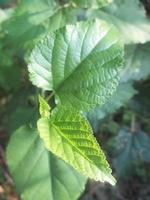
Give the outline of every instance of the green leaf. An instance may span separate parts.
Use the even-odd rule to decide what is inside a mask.
[[[86,8],[99,8],[107,5],[108,4],[112,2],[112,0],[91,0],[93,1],[89,0],[69,0],[72,1],[74,3],[78,6]]]
[[[123,176],[121,175],[126,175],[126,170],[128,170],[136,161],[141,162],[145,161],[146,162],[150,162],[150,153],[149,155],[150,149],[150,138],[145,132],[141,131],[140,131],[133,133],[128,129],[130,128],[123,128],[125,129],[121,129],[119,133],[115,139],[115,148],[116,156],[114,160],[114,166],[118,174],[118,175]]]
[[[111,99],[107,101],[104,105],[100,107],[96,107],[95,109],[87,114],[88,119],[89,119],[92,124],[93,127],[95,131],[98,131],[99,125],[101,120],[108,115],[108,114],[113,113],[118,109],[126,104],[137,92],[133,87],[131,83],[122,83],[121,85],[120,83],[113,95]]]
[[[2,23],[4,21],[8,18],[9,18],[8,12],[0,8],[0,23]]]
[[[121,82],[134,81],[134,80],[138,81],[139,80],[143,80],[147,78],[150,74],[150,52],[149,54],[150,46],[150,42],[149,42],[145,44],[129,45],[127,45],[125,49],[125,67],[121,74]]]
[[[41,40],[41,37],[43,37],[49,33],[49,32],[54,31],[59,28],[63,26],[67,23],[72,23],[76,21],[77,19],[77,10],[71,7],[67,8],[58,6],[60,5],[53,0],[42,1],[40,0],[31,0],[33,1],[26,0],[22,0],[18,6],[17,6],[13,16],[7,21],[3,25],[3,30],[8,33],[7,34],[7,38],[13,42],[13,45],[17,45],[18,48],[18,44],[27,48],[33,48],[33,47],[37,41]]]
[[[48,103],[44,100],[44,98],[39,95],[39,103],[40,105],[39,110],[41,117],[49,117],[50,115],[50,107]]]
[[[11,47],[10,49],[6,48],[2,48],[0,45],[0,87],[7,91],[16,91],[20,88],[21,82],[21,77],[22,73],[21,69],[20,64],[18,61],[14,63],[13,64],[14,57]],[[0,44],[3,45],[4,43],[4,41],[2,40],[0,40]]]
[[[142,117],[146,117],[146,118],[150,119],[150,91],[149,93],[150,89],[150,83],[149,79],[144,83],[140,85],[137,85],[137,88],[138,94],[131,100],[130,105],[131,110],[133,110],[133,111],[138,113],[141,117],[142,114]]]
[[[36,91],[31,87],[26,87],[22,88],[18,92],[11,94],[11,97],[10,97],[8,102],[7,102],[6,106],[4,106],[5,117],[3,117],[4,128],[5,126],[10,134],[11,134],[19,127],[25,124],[31,124],[36,127],[36,123],[39,117],[38,109],[37,104],[37,100],[35,96],[36,95]]]
[[[77,170],[86,176],[98,181],[102,181],[102,182],[106,181],[114,185],[115,181],[111,174],[111,169],[110,169],[105,156],[103,152],[96,141],[93,135],[92,130],[87,120],[78,112],[72,109],[70,111],[66,108],[60,108],[53,111],[51,118],[40,118],[37,124],[40,136],[43,140],[45,144],[46,148],[56,155],[64,160],[72,166]]]
[[[92,16],[93,18],[98,17],[101,19],[108,21],[109,23],[113,23],[119,30],[121,35],[122,35],[123,39],[126,44],[133,43],[144,43],[148,41],[150,41],[150,21],[146,16],[144,8],[141,3],[137,0],[113,0],[115,1],[103,10],[91,11],[93,10],[89,11],[89,15],[86,17]]]
[[[101,105],[107,101],[114,91],[118,83],[120,69],[121,69],[123,58],[123,49],[116,30],[113,26],[109,25],[103,21],[95,20],[97,21],[84,22],[80,22],[75,25],[69,25],[47,36],[48,37],[36,46],[31,55],[29,67],[30,77],[33,84],[46,90],[53,90],[57,98],[57,102],[61,103],[62,105],[75,107],[76,109],[87,110],[96,106],[97,105]]]
[[[80,194],[84,190],[84,186],[86,182],[86,178],[81,175],[68,165],[61,160],[56,157],[45,149],[43,144],[36,131],[32,129],[27,126],[23,126],[16,131],[11,138],[7,150],[7,159],[10,171],[13,177],[18,190],[21,194],[21,200],[29,200],[33,199],[40,200],[42,199],[47,200],[64,200],[76,200]]]

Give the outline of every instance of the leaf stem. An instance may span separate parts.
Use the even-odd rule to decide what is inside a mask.
[[[48,102],[55,94],[55,92],[53,90],[51,93],[46,99]]]
[[[140,130],[140,126],[139,123],[136,118],[136,114],[134,114],[132,115],[131,126],[131,132],[134,133],[138,132]]]

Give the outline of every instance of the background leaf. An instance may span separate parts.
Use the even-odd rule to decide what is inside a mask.
[[[150,58],[149,54],[150,46],[150,42],[149,42],[145,44],[129,45],[127,45],[125,49],[125,67],[123,71],[122,69],[121,76],[121,82],[134,81],[143,80],[147,78],[150,74]]]
[[[69,8],[61,7],[56,1],[52,0],[47,0],[49,1],[43,0],[44,1],[36,0],[31,1],[27,0],[28,1],[24,0],[20,2],[20,3],[17,7],[12,17],[7,21],[3,24],[3,28],[7,34],[7,40],[11,40],[15,46],[23,46],[27,48],[32,48],[35,44],[39,40],[50,32],[54,31],[59,28],[63,26],[67,23],[72,23],[76,21],[77,19],[77,9],[75,9],[71,7]]]
[[[43,199],[59,200],[61,196],[61,200],[76,200],[82,191],[83,191],[86,180],[81,174],[79,174],[73,169],[61,160],[56,157],[45,149],[43,144],[38,135],[37,131],[32,129],[27,126],[23,126],[16,131],[13,135],[8,146],[7,153],[7,157],[9,168],[14,179],[19,192],[20,192],[23,200],[29,200],[34,199],[39,200]]]
[[[73,2],[78,6],[86,8],[99,8],[105,6],[111,2],[113,1],[111,0],[91,0],[93,1],[89,0],[70,0]]]
[[[101,120],[109,114],[112,113],[116,112],[117,110],[118,109],[123,106],[137,93],[135,89],[133,87],[131,83],[122,83],[121,85],[120,83],[113,95],[111,99],[107,101],[104,105],[100,107],[96,107],[95,109],[88,113],[87,114],[88,119],[89,119],[92,124],[92,126],[94,129],[94,131],[98,131],[100,123]]]
[[[119,134],[116,137],[116,141],[114,146],[116,147],[116,156],[114,160],[114,166],[118,174],[118,175],[122,175],[126,174],[126,170],[134,164],[134,162],[138,161],[139,162],[141,161],[150,162],[150,153],[149,155],[150,147],[150,138],[147,134],[142,131],[140,131],[133,133],[127,128],[123,128],[125,129],[120,130]]]
[[[94,11],[89,11],[89,13],[88,17],[92,14],[94,18],[98,17],[107,21],[114,24],[119,30],[125,43],[127,44],[132,43],[144,43],[148,41],[150,41],[150,21],[146,16],[144,8],[141,3],[137,0],[114,0],[113,4],[109,4],[111,5],[102,10]]]

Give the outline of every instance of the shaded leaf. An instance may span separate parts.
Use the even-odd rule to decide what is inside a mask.
[[[56,157],[45,149],[43,144],[38,135],[37,131],[34,130],[26,126],[23,126],[16,131],[13,135],[9,143],[7,151],[7,157],[9,168],[19,192],[20,192],[23,200],[29,200],[34,199],[39,200],[43,199],[52,200],[59,200],[61,197],[61,200],[76,200],[80,194],[83,190],[86,182],[86,178],[79,174],[73,169],[68,165],[61,160]]]
[[[49,33],[49,32],[54,31],[68,23],[76,21],[77,17],[77,9],[75,9],[71,7],[70,8],[60,7],[58,3],[55,2],[57,1],[51,0],[46,1],[34,0],[30,1],[28,0],[24,0],[17,6],[13,16],[7,21],[3,24],[3,28],[7,34],[7,39],[12,41],[14,46],[15,45],[22,45],[29,48],[32,48],[36,42]]]
[[[150,149],[150,138],[147,134],[142,131],[137,132],[133,133],[127,128],[121,130],[116,138],[115,146],[116,148],[116,156],[114,160],[114,166],[117,172],[120,176],[125,174],[128,169],[132,166],[133,166],[134,162],[138,161],[139,162],[141,161],[150,162],[150,153],[149,155]]]
[[[149,93],[150,89],[150,82],[149,80],[147,81],[146,82],[142,84],[137,86],[137,88],[138,94],[134,97],[130,103],[130,106],[131,110],[135,111],[136,112],[140,115],[142,114],[143,117],[147,117],[149,120],[150,116],[150,91]]]
[[[89,119],[92,124],[93,128],[94,128],[95,132],[98,131],[99,125],[102,119],[108,115],[108,114],[113,113],[118,109],[123,106],[136,94],[136,91],[130,83],[122,83],[121,85],[120,83],[113,95],[111,99],[104,104],[103,106],[99,107],[97,107],[92,111],[87,114],[88,119]]]
[[[145,44],[131,45],[126,46],[125,51],[125,67],[121,74],[121,82],[133,81],[135,80],[137,81],[142,79],[143,80],[147,78],[150,74],[150,52],[150,42],[149,42]]]

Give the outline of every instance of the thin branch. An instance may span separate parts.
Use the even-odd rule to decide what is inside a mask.
[[[0,164],[2,171],[3,174],[7,182],[12,185],[13,183],[12,179],[9,174],[7,164],[5,158],[5,154],[3,149],[1,145],[0,146]]]
[[[48,102],[55,94],[55,92],[53,90],[51,93],[46,99]]]

